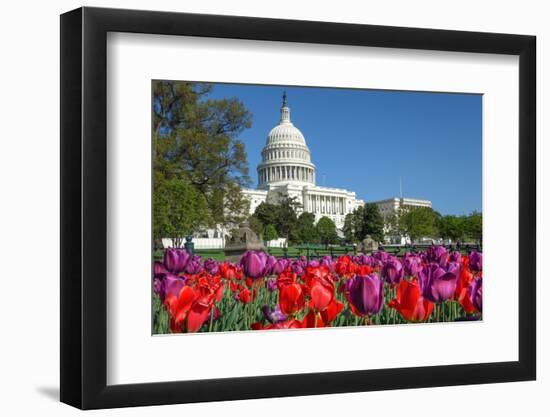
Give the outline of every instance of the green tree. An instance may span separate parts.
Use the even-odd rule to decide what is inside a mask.
[[[399,222],[399,228],[401,233],[410,237],[412,241],[414,241],[422,237],[432,237],[438,234],[437,224],[438,220],[438,215],[435,211],[428,207],[408,207],[400,209]]]
[[[297,218],[297,224],[296,231],[297,243],[316,243],[320,240],[315,225],[315,217],[313,213],[304,212]]]
[[[462,216],[449,215],[445,215],[440,218],[438,226],[440,236],[445,239],[449,239],[455,242],[461,241],[465,238],[466,234],[466,219]]]
[[[466,218],[465,224],[466,223],[465,227],[467,236],[471,239],[477,242],[481,243],[482,241],[483,228],[482,223],[483,223],[482,218],[482,214],[478,212],[474,212]]]
[[[290,242],[295,242],[298,240],[296,235],[297,219],[296,210],[302,206],[293,198],[283,197],[277,205],[277,211],[276,209],[277,217],[276,228],[280,237],[286,237]]]
[[[336,226],[334,222],[329,218],[324,216],[319,219],[316,226],[317,232],[319,236],[320,242],[325,245],[336,243],[338,242],[338,238]]]
[[[153,81],[152,89],[153,93],[152,105],[153,113],[153,161],[154,171],[167,179],[176,178],[183,179],[195,187],[205,198],[212,223],[229,224],[242,221],[247,211],[246,199],[239,190],[249,185],[248,164],[244,144],[238,138],[243,131],[251,126],[251,114],[238,99],[225,99],[217,100],[207,99],[213,87],[207,84],[172,81]]]
[[[266,241],[274,240],[278,239],[278,235],[274,225],[270,224],[269,224],[264,227],[263,232],[263,239]]]
[[[363,206],[359,206],[351,213],[353,214],[352,221],[352,226],[355,240],[362,241],[365,237],[364,231],[365,207]]]
[[[251,215],[247,220],[249,226],[259,237],[262,236],[264,227],[262,223],[255,215]]]
[[[363,227],[361,235],[363,236],[363,238],[369,235],[376,241],[383,241],[384,237],[384,221],[380,213],[378,206],[374,203],[368,203],[364,205],[363,216]]]
[[[181,247],[183,242],[184,237],[191,234],[209,223],[207,204],[204,196],[197,191],[192,185],[184,180],[174,178],[166,180],[159,177],[155,182],[155,189],[153,195],[153,231],[154,239],[171,238],[176,247]]]
[[[354,222],[354,215],[353,213],[349,213],[347,214],[346,214],[344,222],[343,229],[344,238],[346,242],[353,242],[355,239],[355,234],[353,220]]]
[[[262,202],[256,208],[253,217],[259,221],[262,225],[260,230],[263,231],[263,227],[269,224],[271,224],[277,227],[278,221],[278,206],[270,203]]]
[[[387,235],[394,237],[400,234],[399,223],[399,212],[395,213],[392,213],[385,216],[384,221],[384,228],[386,232]]]

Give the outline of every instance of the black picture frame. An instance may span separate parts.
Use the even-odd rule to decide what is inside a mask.
[[[291,396],[532,380],[536,378],[536,108],[536,38],[531,36],[272,19],[97,8],[84,7],[61,15],[61,237],[61,401],[79,408],[87,409]],[[107,93],[106,48],[107,32],[120,32],[328,44],[517,55],[519,59],[519,327],[519,361],[506,362],[266,376],[107,386],[107,304],[107,122],[106,99]]]

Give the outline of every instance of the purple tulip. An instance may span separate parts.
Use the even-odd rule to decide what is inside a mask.
[[[449,256],[449,261],[451,262],[455,262],[460,263],[462,258],[461,253],[458,251],[453,251]]]
[[[203,267],[201,264],[201,259],[199,255],[194,255],[187,263],[185,267],[185,273],[192,275],[194,275],[199,273],[203,271]]]
[[[246,277],[256,279],[264,276],[267,259],[267,255],[263,252],[259,251],[248,251],[241,257],[240,264]]]
[[[479,278],[474,279],[470,285],[468,289],[468,295],[474,306],[479,312],[482,312],[482,277],[477,277]]]
[[[184,249],[176,248],[169,248],[165,250],[164,257],[164,267],[170,272],[176,274],[183,272],[190,258],[190,254]]]
[[[335,271],[334,270],[334,261],[330,255],[326,255],[321,258],[319,262],[320,265],[328,267],[331,272]]]
[[[353,261],[358,264],[361,265],[373,266],[375,261],[376,260],[372,257],[368,255],[364,254],[360,254],[353,257]]]
[[[389,284],[396,285],[400,282],[403,277],[404,271],[401,262],[395,258],[393,256],[384,262],[380,273],[382,278]]]
[[[418,273],[420,287],[425,298],[435,303],[443,302],[451,298],[455,292],[459,268],[456,263],[451,263],[448,271],[436,263],[432,263],[426,266]]]
[[[474,251],[470,253],[469,258],[469,265],[471,270],[477,272],[482,271],[482,253],[475,251]]]
[[[164,266],[163,263],[160,262],[155,260],[153,270],[153,275],[156,276],[165,274],[169,272]]]
[[[430,262],[436,263],[440,266],[445,266],[447,263],[448,255],[448,251],[445,247],[441,246],[432,246],[427,249],[426,254],[426,258],[427,262],[432,263]]]
[[[155,277],[153,281],[153,292],[163,299],[164,297],[164,282],[163,278]]]
[[[178,296],[181,289],[185,284],[186,279],[172,274],[165,274],[163,281],[163,293],[160,298],[164,300],[167,297],[172,296],[170,295]]]
[[[278,304],[272,309],[267,305],[262,306],[262,311],[265,317],[269,322],[273,323],[277,323],[282,322],[287,320],[287,316],[282,312],[279,305]]]
[[[348,281],[346,286],[348,301],[353,305],[355,312],[361,315],[371,315],[379,313],[381,311],[384,301],[384,281],[374,274],[371,274],[366,276],[360,276],[358,275]]]
[[[305,267],[303,264],[303,263],[298,260],[291,263],[290,268],[292,271],[293,272],[300,276],[304,275]]]
[[[278,287],[277,286],[277,281],[274,279],[268,279],[266,285],[267,289],[271,292],[276,291]]]
[[[266,262],[264,270],[264,275],[269,276],[267,275],[272,275],[274,274],[273,269],[275,265],[277,262],[277,258],[273,256],[270,255],[266,257]]]
[[[209,258],[204,261],[204,268],[209,274],[213,275],[217,275],[219,272],[219,263],[215,260],[211,258]]]
[[[468,316],[460,317],[454,320],[455,322],[474,321],[478,321],[482,318],[481,317],[480,315],[466,315]]]
[[[380,251],[377,251],[372,254],[372,258],[377,261],[384,263],[390,256],[388,253],[382,250],[378,250]]]
[[[272,268],[272,275],[278,275],[284,271],[285,271],[289,264],[289,260],[285,259],[278,259]]]
[[[408,276],[415,276],[419,273],[422,268],[422,262],[419,256],[410,255],[403,258],[403,266],[404,274]]]
[[[320,266],[320,262],[317,260],[312,260],[308,262],[307,266],[309,267],[313,267],[315,268]]]

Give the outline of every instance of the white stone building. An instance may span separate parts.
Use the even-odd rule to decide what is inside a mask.
[[[312,161],[311,152],[302,133],[292,124],[290,116],[290,109],[286,104],[286,93],[283,98],[280,121],[268,134],[265,146],[262,151],[262,162],[257,166],[258,180],[258,189],[244,189],[243,193],[250,199],[250,214],[254,213],[258,205],[263,202],[276,203],[283,198],[295,198],[302,206],[298,211],[298,215],[303,211],[313,213],[317,222],[323,215],[334,221],[338,229],[343,228],[345,216],[359,206],[364,204],[363,200],[357,199],[355,192],[344,189],[316,186],[316,168]]]
[[[432,208],[432,203],[430,200],[426,200],[409,198],[392,198],[373,202],[377,205],[385,223],[384,231],[386,243],[403,244],[410,244],[412,240],[407,236],[403,236],[399,234],[393,235],[390,231],[390,229],[386,221],[391,215],[397,215],[400,208],[415,207],[425,207]]]
[[[396,198],[392,198],[373,202],[378,206],[380,213],[382,217],[386,218],[391,215],[398,213],[399,208],[416,207],[426,207],[431,208],[433,203],[429,200],[427,200],[408,198]]]

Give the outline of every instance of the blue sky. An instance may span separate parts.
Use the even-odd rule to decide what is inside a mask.
[[[482,95],[300,87],[227,84],[215,84],[210,98],[238,97],[253,115],[253,125],[240,136],[246,146],[252,179],[255,187],[257,183],[256,165],[261,161],[261,152],[270,129],[278,123],[283,91],[287,91],[292,123],[301,130],[312,153],[312,160],[317,168],[317,184],[348,189],[356,192],[359,198],[370,201],[399,196],[399,182],[401,176],[404,197],[430,199],[434,209],[443,214],[465,214],[482,209]]]

